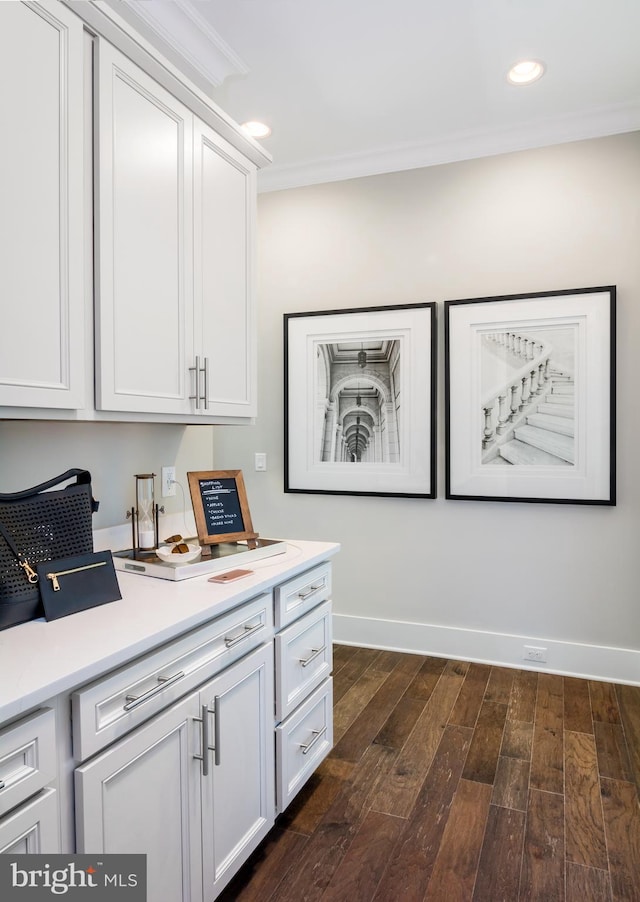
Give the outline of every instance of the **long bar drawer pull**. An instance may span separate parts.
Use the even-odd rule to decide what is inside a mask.
[[[201,707],[201,717],[193,717],[192,719],[197,722],[202,723],[202,754],[194,754],[192,757],[202,762],[202,775],[206,777],[209,773],[208,755],[208,751],[212,751],[216,752],[216,748],[209,745],[209,729],[208,714],[215,714],[215,711],[211,711],[206,704]]]
[[[220,707],[221,697],[216,695],[214,698],[214,746],[212,750],[214,751],[214,765],[219,767],[221,754],[220,745]]]
[[[209,380],[208,361],[208,357],[204,357],[204,367],[201,372],[203,373],[204,377],[204,390],[203,397],[204,405],[205,409],[209,407]]]
[[[245,624],[241,633],[232,637],[225,637],[224,641],[227,648],[231,648],[240,642],[245,640],[251,635],[264,627],[264,623],[260,622],[252,625],[250,624]]]
[[[126,703],[123,707],[123,710],[128,711],[149,700],[169,686],[175,683],[185,675],[184,671],[181,671],[168,678],[157,676],[158,685],[150,689],[146,692],[139,696],[128,695],[125,697]]]
[[[323,654],[326,649],[326,645],[324,645],[318,649],[312,649],[312,654],[306,659],[298,659],[302,667],[306,667],[315,659],[320,655]]]
[[[5,783],[4,781],[0,779],[0,790],[4,789],[5,787]]]
[[[322,580],[320,584],[316,585],[312,585],[307,592],[299,592],[298,596],[301,600],[305,600],[325,586],[325,580]]]
[[[299,744],[303,755],[306,755],[326,732],[327,728],[325,725],[321,730],[313,730],[312,732],[313,738],[309,743],[305,744]]]
[[[195,372],[195,395],[190,395],[189,400],[195,400],[195,405],[196,409],[200,409],[201,398],[199,389],[200,385],[200,374],[201,370],[200,365],[200,360],[199,356],[195,356],[195,367],[189,367],[189,372]]]

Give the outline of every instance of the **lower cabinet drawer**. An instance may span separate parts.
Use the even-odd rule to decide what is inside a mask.
[[[331,598],[331,563],[325,562],[276,587],[274,591],[274,619],[276,631],[282,629],[319,604]]]
[[[50,788],[44,790],[34,798],[0,820],[0,854],[54,854],[62,851],[60,841],[57,791]]]
[[[332,679],[330,678],[315,690],[309,698],[291,715],[282,723],[276,727],[276,805],[278,813],[282,812],[289,804],[312,773],[331,750],[333,744]]]
[[[0,731],[0,816],[33,795],[55,779],[56,775],[56,753],[55,712],[51,709],[43,709],[20,720]]]
[[[313,690],[330,676],[332,668],[332,633],[331,602],[327,601],[295,622],[276,636],[275,641],[276,667],[276,722],[284,720],[306,697]]]

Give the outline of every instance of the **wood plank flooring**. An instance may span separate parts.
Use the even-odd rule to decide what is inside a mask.
[[[564,902],[640,902],[640,688],[435,658],[342,646],[334,646],[334,749],[220,898],[224,902],[423,902]]]

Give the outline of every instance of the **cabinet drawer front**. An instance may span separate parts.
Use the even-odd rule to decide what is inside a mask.
[[[56,755],[55,712],[50,709],[44,709],[29,716],[0,731],[0,816],[33,795],[55,779],[56,773]]]
[[[330,676],[332,668],[332,636],[331,601],[326,601],[277,635],[275,640],[276,656],[276,722],[284,720],[323,680]]]
[[[77,761],[83,761],[236,660],[272,637],[273,624],[271,595],[264,594],[134,663],[77,691],[72,695],[74,756]]]
[[[289,804],[333,746],[332,679],[328,679],[285,721],[276,728],[276,796],[277,812],[281,813]]]
[[[0,854],[55,854],[62,852],[60,840],[57,791],[49,788],[43,791],[32,800],[18,808],[0,822]]]
[[[277,630],[287,626],[303,614],[325,601],[331,599],[331,567],[330,563],[324,563],[275,588],[275,625]]]

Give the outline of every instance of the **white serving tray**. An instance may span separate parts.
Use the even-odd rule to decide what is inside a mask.
[[[211,556],[204,556],[196,561],[182,565],[176,565],[163,562],[152,552],[135,554],[130,550],[113,552],[113,559],[116,570],[169,580],[177,581],[247,565],[254,561],[287,552],[287,541],[258,538],[256,548],[249,548],[247,542],[225,543],[203,547],[203,556],[211,548]],[[197,540],[187,538],[187,542]]]

